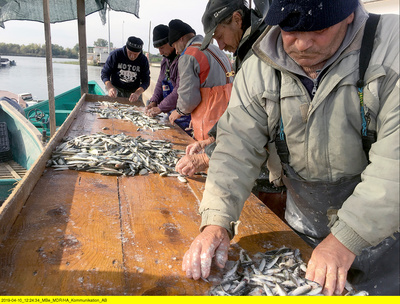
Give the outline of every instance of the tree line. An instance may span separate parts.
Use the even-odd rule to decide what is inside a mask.
[[[5,44],[7,43],[0,43],[0,54],[5,55],[16,55],[25,56],[46,57],[46,46],[44,45],[33,43],[26,45],[20,45],[11,43]],[[56,57],[71,58],[78,58],[79,45],[77,44],[72,48],[64,48],[56,44],[52,44],[52,56]]]
[[[26,45],[22,45],[10,43],[0,43],[0,54],[5,55],[35,56],[36,57],[46,57],[46,48],[45,44],[41,44],[33,43]],[[72,48],[65,48],[61,46],[56,44],[52,44],[52,56],[56,57],[69,58],[73,58],[77,59],[79,55],[79,44],[77,44]],[[93,42],[93,46],[108,46],[108,41],[100,38]],[[110,43],[111,48],[113,43]]]

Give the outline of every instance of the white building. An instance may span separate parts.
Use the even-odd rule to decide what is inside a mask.
[[[103,65],[108,57],[108,47],[88,47],[87,50],[87,56],[88,64]],[[111,48],[111,52],[113,50],[115,50],[115,48]]]

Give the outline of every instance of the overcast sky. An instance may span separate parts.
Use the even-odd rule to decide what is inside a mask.
[[[129,36],[136,36],[141,38],[144,42],[144,49],[148,52],[149,31],[151,21],[151,38],[153,28],[159,24],[168,24],[171,19],[180,19],[188,24],[199,34],[204,35],[203,27],[201,22],[201,18],[206,6],[208,0],[140,0],[139,19],[132,14],[110,11],[110,40],[116,48],[123,46]],[[45,44],[44,31],[44,27],[43,23],[28,21],[8,21],[4,23],[5,29],[0,28],[0,42],[8,43],[25,44],[36,43]],[[73,48],[78,42],[78,37],[77,20],[51,24],[51,40],[52,44],[57,44],[65,48]],[[96,12],[86,17],[86,29],[87,45],[92,46],[94,41],[100,38],[108,40],[108,25],[102,25],[99,13]],[[150,53],[158,53],[158,50],[154,49],[151,44]]]
[[[110,40],[115,47],[122,47],[125,43],[128,36],[135,36],[140,37],[144,42],[144,49],[148,52],[149,44],[149,30],[151,21],[151,40],[152,38],[152,31],[155,26],[159,24],[168,24],[171,19],[179,19],[191,25],[198,34],[204,34],[201,18],[204,12],[208,0],[140,0],[139,19],[132,14],[110,11]],[[0,42],[8,43],[25,44],[36,43],[45,44],[44,31],[44,27],[42,23],[29,21],[8,21],[4,23],[5,29],[0,28]],[[77,20],[51,24],[51,38],[52,44],[57,44],[65,48],[73,48],[78,42]],[[86,27],[87,45],[92,46],[94,41],[100,38],[108,40],[108,25],[102,25],[99,13],[96,12],[86,17]],[[384,1],[373,1],[367,5],[371,12],[382,13],[398,13],[399,0],[386,0]],[[158,53],[158,50],[154,49],[151,42],[150,47],[150,52],[154,54]]]

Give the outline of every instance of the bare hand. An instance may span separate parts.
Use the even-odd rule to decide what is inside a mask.
[[[324,286],[323,293],[326,295],[341,295],[344,289],[348,271],[352,264],[356,256],[355,254],[348,249],[331,234],[329,234],[314,250],[308,265],[306,275],[306,279],[314,281],[318,283],[322,286]]]
[[[145,114],[151,117],[154,117],[161,113],[161,112],[160,108],[156,107],[153,107],[145,111]]]
[[[152,108],[157,106],[157,103],[155,102],[150,102],[145,108],[145,110],[148,110]]]
[[[228,258],[228,252],[230,241],[228,233],[226,229],[219,226],[211,225],[206,227],[205,227],[201,234],[197,236],[191,245],[190,249],[184,255],[182,266],[182,270],[186,272],[186,277],[198,280],[200,277],[205,278],[209,277],[212,261],[215,255],[216,264],[220,268],[224,268],[226,262]]]
[[[171,124],[175,124],[174,123],[175,120],[180,118],[182,116],[175,110],[172,112],[171,113],[169,117],[169,120]]]
[[[135,102],[139,99],[140,95],[134,92],[134,93],[131,94],[129,98],[129,101],[133,103],[134,102]]]
[[[183,175],[189,176],[193,176],[196,172],[204,171],[204,170],[208,169],[209,164],[209,160],[208,156],[204,153],[200,154],[186,155],[179,160],[175,167],[175,171]]]
[[[118,97],[117,96],[117,91],[115,87],[113,87],[109,89],[108,92],[108,96],[114,98]]]

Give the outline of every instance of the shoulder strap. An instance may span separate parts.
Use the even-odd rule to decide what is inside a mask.
[[[380,19],[380,15],[374,14],[369,14],[369,18],[367,20],[364,31],[364,34],[360,51],[359,64],[359,79],[356,84],[360,101],[360,107],[362,123],[362,127],[361,132],[363,149],[369,162],[369,153],[371,146],[377,139],[377,134],[375,130],[368,130],[368,118],[365,113],[364,106],[364,99],[363,88],[365,84],[364,78],[366,70],[368,67],[369,63],[372,53],[374,42],[376,30],[378,24]]]
[[[370,13],[365,26],[363,38],[360,53],[359,66],[359,79],[357,85],[359,88],[364,86],[364,80],[365,72],[369,64],[373,48],[374,40],[377,26],[379,22],[380,15],[376,14],[372,14]]]
[[[228,72],[225,66],[218,56],[210,49],[208,48],[205,50],[208,51],[214,58],[219,64],[224,71],[224,72],[226,76],[226,83],[228,84],[230,83],[230,79],[228,79],[232,76],[234,76],[234,71],[232,70],[232,66],[230,66],[232,71]]]

